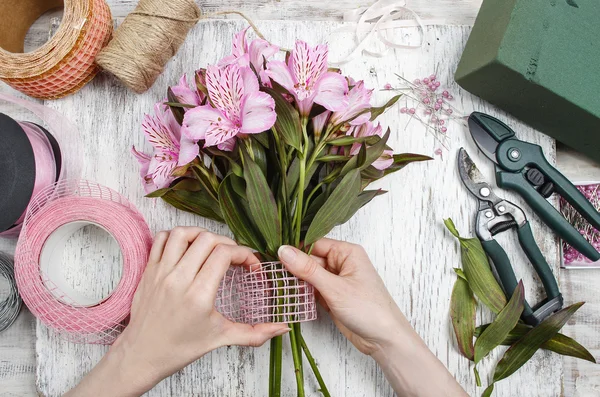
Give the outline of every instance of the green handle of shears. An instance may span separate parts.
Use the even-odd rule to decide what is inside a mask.
[[[547,180],[551,181],[554,185],[555,189],[587,220],[596,228],[600,230],[600,214],[578,189],[563,175],[550,164],[546,159],[541,146],[513,139],[509,139],[500,144],[497,151],[497,160],[501,167],[509,171],[517,171],[522,170],[524,166],[534,167],[546,176]],[[520,159],[513,159],[510,155],[513,149],[517,149],[521,154]]]
[[[519,173],[496,171],[496,177],[497,185],[502,188],[515,191],[519,194],[550,228],[554,230],[561,238],[572,246],[578,251],[590,259],[596,261],[600,259],[600,255],[592,245],[552,206],[525,178],[524,173]]]
[[[552,299],[560,295],[560,293],[556,279],[552,271],[535,240],[529,222],[527,222],[517,229],[517,232],[520,244],[523,250],[542,281],[548,300]]]
[[[497,273],[505,293],[507,299],[511,297],[518,285],[517,280],[509,259],[505,251],[496,240],[493,239],[481,241],[483,249],[493,262],[496,273]],[[525,317],[532,316],[533,312],[529,304],[525,300],[523,315]]]

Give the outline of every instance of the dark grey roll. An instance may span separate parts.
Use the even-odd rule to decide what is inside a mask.
[[[14,262],[12,257],[0,251],[0,277],[5,278],[8,282],[9,286],[8,295],[4,291],[0,293],[0,297],[5,296],[5,299],[0,301],[0,332],[4,331],[14,323],[19,314],[22,304],[22,300],[18,292],[15,280],[14,269]]]

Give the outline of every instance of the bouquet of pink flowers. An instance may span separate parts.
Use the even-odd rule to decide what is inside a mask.
[[[372,90],[365,88],[364,83],[342,75],[339,70],[327,68],[328,48],[324,44],[313,47],[298,40],[293,51],[285,53],[285,60],[275,59],[280,49],[263,39],[246,40],[247,29],[234,36],[233,54],[195,73],[195,84],[191,87],[185,76],[167,91],[167,98],[155,105],[154,115],[146,115],[142,127],[155,152],[150,155],[132,149],[141,166],[141,175],[148,197],[160,197],[176,208],[227,224],[239,243],[253,248],[266,260],[277,260],[277,249],[284,244],[296,246],[309,252],[313,243],[350,218],[362,207],[384,191],[367,189],[370,183],[401,169],[410,162],[428,160],[426,156],[411,154],[396,154],[386,145],[391,130],[385,131],[375,119],[397,101],[398,95],[379,108],[371,105]],[[329,394],[300,333],[300,323],[291,324],[290,338],[299,396],[304,396],[304,382],[302,378],[302,351],[306,355],[325,396]],[[271,342],[270,396],[280,395],[282,346],[280,336]]]

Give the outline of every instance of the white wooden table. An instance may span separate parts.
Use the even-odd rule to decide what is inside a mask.
[[[469,233],[475,203],[459,185],[455,169],[455,152],[462,145],[475,154],[461,126],[450,127],[452,148],[441,160],[408,168],[381,185],[391,192],[347,224],[333,232],[333,236],[365,245],[394,296],[415,327],[435,353],[473,396],[483,390],[474,388],[471,369],[457,353],[448,317],[448,299],[454,278],[450,268],[458,264],[458,252],[455,244],[441,226],[442,217],[453,217],[463,234]],[[66,115],[85,131],[86,161],[82,172],[85,177],[119,190],[132,200],[145,215],[153,231],[178,225],[202,225],[216,232],[227,233],[227,228],[143,198],[137,178],[137,164],[126,152],[132,143],[143,147],[143,138],[139,128],[141,117],[162,96],[166,86],[175,82],[181,73],[217,60],[229,49],[231,35],[242,23],[204,22],[195,28],[183,49],[151,91],[141,96],[125,91],[108,76],[101,76],[77,95],[48,104]],[[56,337],[35,321],[27,310],[23,310],[16,324],[0,336],[0,396],[58,395],[77,382],[100,358],[106,348],[70,344]],[[213,353],[162,383],[151,395],[156,396],[202,395],[217,396],[264,395],[266,383],[263,375],[268,363],[267,349],[227,348]],[[270,39],[289,48],[296,36],[314,43],[327,40],[329,34],[344,11],[363,4],[356,1],[236,1],[223,6],[219,0],[203,2],[204,10],[240,9],[257,19],[322,21],[308,23],[296,22],[283,29],[283,22],[259,21],[259,26]],[[366,80],[369,86],[377,88],[394,81],[395,71],[411,78],[435,70],[443,81],[449,82],[469,31],[468,27],[446,27],[427,28],[427,45],[420,50],[396,53],[381,60],[371,59],[360,60],[344,68],[347,73]],[[324,317],[304,329],[334,395],[361,396],[387,396],[393,394],[372,361],[356,352],[337,332],[329,320]],[[600,396],[600,369],[589,363],[538,352],[533,360],[510,379],[498,384],[498,396]],[[564,331],[586,346],[596,357],[600,357],[600,294],[597,289],[600,274],[598,270],[562,271],[559,276],[565,302],[588,301]],[[442,25],[471,25],[481,1],[413,0],[408,4],[426,20]],[[397,131],[391,142],[397,150],[430,153],[439,145],[414,121],[406,128],[406,119],[391,111],[383,121]],[[600,179],[599,167],[571,151],[560,148],[557,154],[559,168],[573,180]],[[558,260],[557,240],[532,216],[537,240],[552,263],[556,265]],[[468,94],[460,95],[460,106],[466,113],[475,109],[495,113],[493,108]],[[526,140],[540,143],[552,159],[554,155],[553,140],[523,127]],[[135,1],[109,0],[114,17],[120,19],[133,9]],[[515,250],[511,254],[522,274],[528,273],[524,258]],[[475,159],[491,178],[489,161],[478,155]],[[11,250],[12,243],[0,239],[0,249]],[[294,382],[288,375],[285,390],[290,395]],[[220,43],[216,52],[208,45],[201,47],[201,42]],[[483,368],[481,373],[490,373],[492,359]],[[312,379],[307,390],[317,395]],[[0,86],[1,92],[11,92],[6,86]],[[0,111],[16,111],[0,105]],[[520,201],[508,193],[501,193],[508,198]],[[380,101],[387,94],[377,92]]]

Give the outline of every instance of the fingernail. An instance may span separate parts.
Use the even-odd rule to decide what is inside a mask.
[[[297,255],[295,249],[290,246],[284,245],[280,247],[278,251],[278,255],[282,261],[290,263],[294,261]]]
[[[291,331],[291,328],[286,328],[276,331],[273,335],[273,337],[275,337],[283,335]]]

